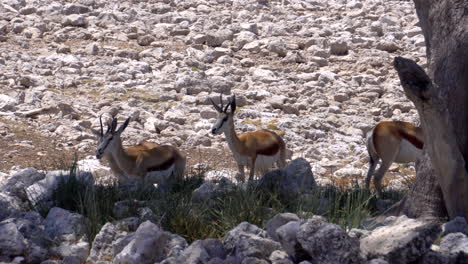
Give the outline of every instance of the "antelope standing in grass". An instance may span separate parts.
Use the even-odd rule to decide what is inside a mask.
[[[273,166],[276,161],[278,168],[284,168],[286,164],[286,147],[282,138],[274,132],[263,129],[252,132],[248,132],[237,135],[235,131],[234,118],[236,107],[236,100],[235,95],[228,99],[228,103],[224,108],[222,100],[222,95],[220,95],[221,103],[219,107],[210,97],[210,100],[214,107],[219,112],[218,118],[212,129],[212,134],[219,134],[224,133],[229,146],[237,163],[240,181],[245,181],[244,166],[250,167],[249,181],[253,181],[255,169],[263,173]],[[230,112],[227,111],[230,107]]]
[[[371,178],[374,173],[375,168],[380,159],[382,161],[380,167],[374,176],[374,184],[379,196],[382,194],[382,189],[381,182],[383,177],[393,162],[400,163],[407,163],[416,161],[421,156],[422,150],[424,144],[423,139],[423,133],[421,128],[406,122],[396,121],[385,121],[377,124],[367,135],[367,148],[369,155],[369,168],[366,179],[366,188],[369,188]]]
[[[147,173],[158,172],[163,172],[164,179],[160,179],[162,184],[169,184],[175,181],[179,181],[183,178],[186,162],[185,156],[176,148],[168,145],[160,145],[150,142],[143,142],[137,145],[131,146],[125,148],[122,146],[121,135],[129,123],[130,117],[116,130],[117,124],[117,120],[114,116],[104,135],[101,117],[100,118],[100,135],[96,155],[98,159],[105,157],[108,159],[111,169],[116,176],[143,181]]]

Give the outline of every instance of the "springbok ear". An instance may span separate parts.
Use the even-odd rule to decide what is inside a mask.
[[[230,101],[231,110],[231,114],[234,115],[236,108],[236,99],[234,94],[230,99],[229,101]]]
[[[120,126],[117,132],[119,134],[121,134],[125,129],[128,125],[130,121],[131,117],[128,117],[124,123]]]
[[[217,112],[221,113],[222,111],[222,110],[211,98],[211,96],[209,99],[213,106],[216,110]]]

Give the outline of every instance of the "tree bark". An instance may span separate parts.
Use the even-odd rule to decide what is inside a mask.
[[[411,186],[408,194],[395,206],[385,213],[385,215],[401,215],[403,214],[411,218],[426,217],[434,217],[439,218],[447,216],[447,212],[444,203],[441,189],[437,179],[436,174],[432,166],[429,156],[424,152],[423,157],[416,163],[417,175]]]
[[[465,0],[414,0],[421,27],[426,41],[429,75],[413,61],[399,57],[395,58],[394,64],[407,97],[414,103],[419,113],[424,134],[425,143],[424,148],[425,158],[416,166],[417,174],[415,182],[407,197],[402,202],[399,207],[400,213],[405,213],[417,217],[429,214],[436,216],[443,216],[445,209],[449,217],[462,216],[468,219],[468,164],[464,161],[468,160],[468,30],[468,5]]]

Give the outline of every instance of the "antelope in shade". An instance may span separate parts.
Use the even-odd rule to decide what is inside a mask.
[[[136,179],[142,181],[148,173],[164,171],[164,179],[161,179],[163,184],[169,184],[175,181],[179,181],[183,178],[186,162],[185,156],[176,148],[168,145],[160,145],[150,142],[143,142],[137,145],[131,146],[125,148],[122,146],[121,135],[130,122],[130,116],[116,131],[117,125],[117,120],[114,116],[104,135],[101,117],[100,118],[100,135],[96,155],[97,160],[105,157],[108,159],[111,169],[119,178]]]
[[[374,173],[377,164],[381,159],[381,163],[380,167],[374,176],[374,185],[380,197],[382,194],[382,189],[381,182],[383,177],[393,162],[400,163],[407,163],[416,161],[421,156],[422,150],[424,144],[423,139],[423,132],[420,127],[416,127],[410,123],[399,121],[384,121],[377,124],[367,135],[367,148],[369,155],[369,168],[366,179],[366,188],[369,188],[371,178]]]
[[[234,118],[236,107],[236,100],[235,95],[228,99],[228,104],[223,107],[222,95],[220,95],[221,106],[219,106],[210,98],[212,104],[219,114],[216,122],[211,129],[214,135],[223,133],[237,163],[240,181],[245,181],[244,166],[250,167],[249,181],[253,181],[255,170],[256,169],[263,173],[273,166],[276,161],[278,168],[284,168],[286,164],[286,147],[282,138],[274,132],[263,129],[252,132],[248,132],[237,135],[235,131]]]

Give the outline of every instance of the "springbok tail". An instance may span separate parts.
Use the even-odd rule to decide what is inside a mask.
[[[184,178],[185,169],[186,165],[186,158],[184,155],[180,155],[176,161],[174,167],[174,181],[179,182]]]
[[[286,147],[282,147],[280,150],[280,154],[278,162],[278,167],[280,168],[284,168],[286,165],[286,157],[287,159]]]
[[[372,131],[368,133],[367,138],[367,149],[369,157],[369,168],[365,181],[366,188],[369,189],[370,185],[370,181],[374,172],[378,161],[378,157],[374,157],[375,150],[374,152],[373,149],[373,144],[372,135]]]

